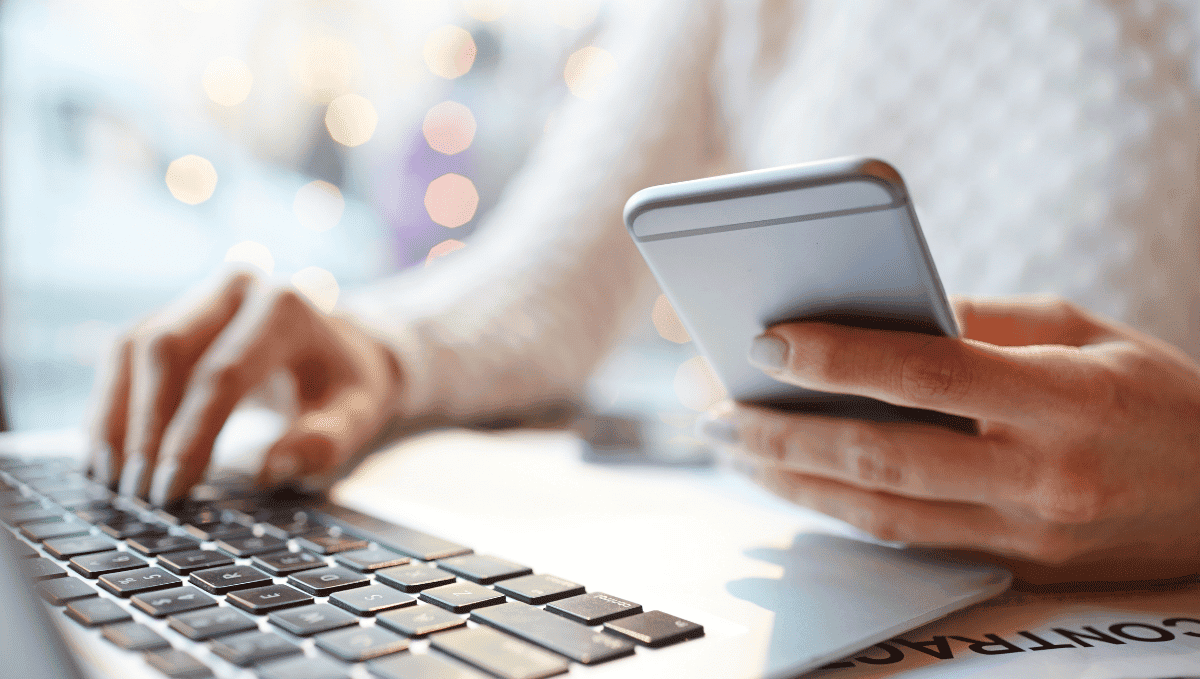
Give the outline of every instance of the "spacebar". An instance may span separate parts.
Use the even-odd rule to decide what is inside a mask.
[[[316,521],[329,526],[337,526],[356,536],[379,543],[382,547],[396,551],[408,556],[427,561],[473,553],[472,549],[456,543],[410,528],[381,520],[334,504],[324,504],[317,510]]]

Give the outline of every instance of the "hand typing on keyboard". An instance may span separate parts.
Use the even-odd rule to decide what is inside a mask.
[[[120,343],[107,380],[101,384],[102,401],[93,427],[92,475],[123,493],[141,496],[159,504],[184,496],[203,477],[215,438],[237,404],[281,375],[290,378],[295,396],[290,427],[266,454],[260,482],[269,483],[292,477],[328,473],[347,462],[390,418],[399,399],[401,372],[395,355],[388,347],[349,320],[319,312],[293,289],[273,287],[247,273],[238,273],[222,280],[215,290],[187,298],[144,321]]]
[[[1018,575],[1031,581],[1148,579],[1185,576],[1200,568],[1200,536],[1195,523],[1200,496],[1200,366],[1168,344],[1054,300],[956,300],[966,340],[806,323],[772,327],[753,359],[779,380],[822,391],[869,396],[899,405],[931,409],[977,419],[979,436],[922,425],[869,423],[740,406],[718,415],[702,426],[712,437],[741,443],[760,483],[780,496],[837,517],[886,540],[985,551],[1007,558]]]

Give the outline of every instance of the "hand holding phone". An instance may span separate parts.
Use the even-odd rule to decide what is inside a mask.
[[[747,360],[752,340],[774,324],[800,320],[827,321],[851,326],[957,337],[958,330],[898,171],[881,160],[847,158],[703,179],[643,189],[628,200],[624,218],[630,234],[689,333],[735,401],[880,421],[929,422],[973,432],[971,420],[921,409],[905,408],[868,398],[812,391],[771,379]]]

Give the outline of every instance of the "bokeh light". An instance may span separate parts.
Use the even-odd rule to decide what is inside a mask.
[[[428,266],[436,260],[449,254],[465,247],[465,243],[454,239],[447,239],[431,248],[425,260],[425,266]]]
[[[464,0],[463,5],[466,12],[472,17],[480,21],[490,22],[498,20],[510,11],[511,7],[511,0]]]
[[[211,100],[222,106],[234,106],[242,102],[248,97],[253,85],[253,76],[248,66],[240,60],[232,57],[224,57],[213,60],[206,66],[202,79],[203,89]]]
[[[328,103],[341,96],[353,92],[360,75],[362,58],[358,49],[351,43],[343,39],[327,35],[315,35],[304,40],[295,56],[292,66],[292,73],[301,94],[311,101],[317,103]]]
[[[340,288],[334,275],[326,270],[315,266],[302,269],[293,275],[290,280],[293,286],[316,307],[323,312],[330,313],[335,306],[340,293]]]
[[[338,187],[328,182],[317,180],[304,185],[298,190],[293,203],[293,210],[301,225],[313,231],[320,232],[327,231],[338,223],[344,211],[345,201]]]
[[[263,244],[253,241],[243,241],[229,248],[225,254],[224,261],[228,262],[249,264],[258,268],[268,275],[274,274],[274,257],[268,248]]]
[[[546,4],[553,22],[568,29],[576,30],[586,27],[596,19],[599,8],[599,0],[552,0]]]
[[[596,98],[602,89],[610,80],[617,67],[616,59],[611,53],[601,47],[589,46],[576,51],[568,58],[564,71],[564,78],[570,91],[574,96],[587,100]]]
[[[470,33],[461,27],[450,25],[445,25],[431,32],[426,41],[422,53],[426,64],[432,73],[444,78],[453,79],[462,76],[470,70],[476,55],[476,45]]]
[[[451,155],[459,153],[467,149],[473,141],[477,128],[476,121],[470,109],[461,103],[450,101],[446,101],[432,107],[425,116],[422,127],[422,132],[429,146],[440,153]]]
[[[357,94],[346,94],[336,98],[329,104],[325,118],[325,124],[332,138],[343,145],[351,147],[358,146],[369,140],[375,132],[378,122],[378,114],[369,100]]]
[[[182,202],[193,205],[206,201],[214,193],[218,178],[214,166],[207,159],[194,155],[187,155],[170,162],[164,179],[172,195]]]
[[[666,295],[659,295],[652,307],[651,317],[654,327],[662,338],[675,343],[682,344],[692,341],[690,336],[675,312]]]
[[[479,196],[473,183],[466,177],[453,173],[448,173],[433,180],[427,188],[424,200],[425,207],[430,217],[435,223],[451,228],[462,226],[472,219],[478,206]]]
[[[726,393],[707,361],[702,356],[696,356],[687,360],[677,369],[674,381],[674,389],[679,400],[688,409],[696,411],[705,411],[726,397]]]

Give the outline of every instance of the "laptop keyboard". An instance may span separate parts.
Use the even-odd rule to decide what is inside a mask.
[[[550,574],[496,556],[479,554],[455,542],[327,504],[317,507],[253,493],[233,482],[217,489],[217,499],[158,510],[134,498],[117,496],[79,474],[75,462],[63,458],[28,460],[0,456],[0,519],[13,537],[0,545],[16,554],[32,587],[71,624],[86,627],[118,648],[143,655],[146,663],[168,677],[183,679],[256,675],[265,679],[390,679],[500,677],[507,679],[534,679],[567,673],[573,665],[592,665],[634,656],[636,646],[653,649],[703,636],[702,626]]]

